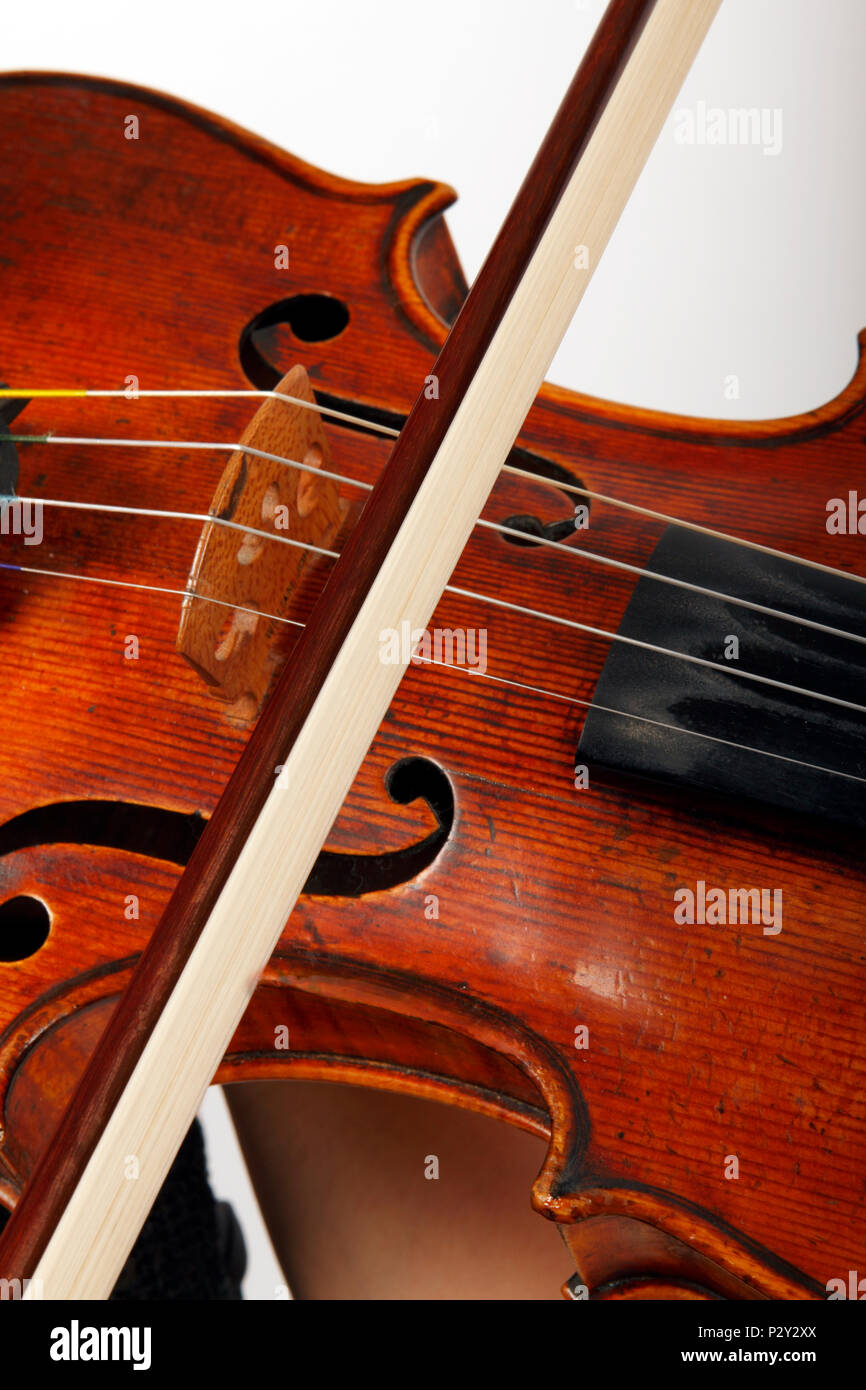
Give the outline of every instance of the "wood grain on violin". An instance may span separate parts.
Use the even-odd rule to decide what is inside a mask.
[[[532,1199],[541,1212],[565,1225],[580,1278],[601,1297],[816,1297],[864,1261],[861,837],[808,814],[588,770],[588,784],[575,787],[575,748],[611,642],[593,633],[537,620],[526,608],[616,634],[635,587],[634,576],[564,552],[578,547],[644,567],[665,525],[592,498],[588,525],[553,549],[478,527],[457,566],[453,586],[514,604],[510,609],[447,592],[434,617],[438,630],[485,632],[485,672],[458,665],[410,665],[328,842],[328,875],[300,901],[217,1075],[222,1080],[284,1076],[347,1079],[467,1104],[552,1138]],[[170,99],[97,79],[17,74],[0,80],[0,129],[21,157],[3,170],[1,376],[13,385],[79,384],[269,388],[300,362],[320,400],[372,422],[402,422],[439,349],[465,288],[442,215],[454,195],[431,181],[368,188],[328,176],[219,120]],[[162,594],[5,570],[0,644],[6,717],[0,804],[0,923],[8,948],[0,965],[0,1195],[11,1208],[19,1196],[250,734],[175,653],[179,599]],[[792,419],[741,424],[673,418],[544,387],[525,423],[513,461],[556,482],[502,473],[483,514],[492,523],[530,517],[549,527],[575,518],[572,485],[860,575],[858,536],[829,534],[825,502],[863,484],[865,361],[847,389],[822,409]],[[20,443],[20,493],[202,513],[223,476],[224,456]],[[45,508],[43,545],[3,535],[7,563],[183,590],[201,525]],[[31,400],[14,424],[22,435],[238,440],[251,419],[248,400]],[[773,934],[758,921],[677,920],[675,893],[698,886],[780,891],[785,919]],[[388,439],[323,418],[333,470],[374,483],[390,452]],[[305,622],[330,566],[311,554],[291,595],[290,616]],[[341,488],[348,510],[337,550],[358,517],[357,493]],[[123,121],[133,111],[149,138],[124,142]],[[290,275],[275,266],[274,246],[290,245]],[[51,927],[36,950],[40,902]],[[274,1046],[279,1026],[290,1026],[291,1050]],[[418,870],[417,847],[428,841],[433,857]]]

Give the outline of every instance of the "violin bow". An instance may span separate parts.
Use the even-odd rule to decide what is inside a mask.
[[[404,666],[381,662],[379,635],[384,628],[425,629],[546,374],[547,369],[722,0],[612,0],[434,368],[439,394],[421,392],[351,536],[58,1126],[0,1239],[0,1275],[29,1281],[25,1297],[101,1299],[108,1298],[400,682]],[[129,1155],[138,1158],[138,1179],[126,1177]]]

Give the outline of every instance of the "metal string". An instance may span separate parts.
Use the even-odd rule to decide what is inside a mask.
[[[92,397],[135,399],[139,397],[160,398],[233,398],[276,399],[396,439],[401,431],[354,414],[319,405],[281,392],[261,390],[183,389],[136,390],[133,394],[129,390],[59,389],[44,389],[0,388],[0,398],[27,399],[79,398]],[[678,526],[807,567],[866,584],[866,577],[845,571],[775,548],[617,498],[505,463],[502,471],[513,476],[547,484],[557,489],[611,505],[651,519]]]
[[[800,760],[759,748],[674,725],[545,688],[465,667],[455,667],[450,663],[418,655],[412,657],[413,663],[441,666],[449,670],[458,669],[464,674],[589,709],[593,709],[678,733],[682,733],[736,749],[763,756],[866,785],[866,779],[840,770]],[[200,600],[303,629],[307,625],[298,621],[220,600],[189,590],[183,590],[97,576],[90,576],[43,568],[0,563],[0,568],[34,575],[117,587]]]
[[[565,627],[614,642],[618,642],[703,667],[719,671],[724,675],[752,681],[763,685],[866,714],[866,706],[754,673],[722,665],[716,662],[587,624],[450,584],[445,586],[445,592]],[[339,558],[338,554],[304,542],[291,542],[300,549],[307,549],[330,558]],[[104,509],[121,513],[153,515],[153,510],[116,507],[106,504]],[[177,513],[181,518],[199,520],[198,515]],[[5,565],[4,568],[26,570],[24,566]],[[84,503],[61,504],[76,507],[87,507]],[[194,592],[184,590],[175,592],[197,596]],[[270,538],[270,533],[253,532]],[[284,541],[289,538],[275,537]],[[206,521],[216,518],[206,517]]]
[[[619,634],[469,590],[446,586],[447,591],[614,641],[618,641],[783,690],[865,713],[862,705],[775,680]],[[515,528],[479,519],[479,525],[533,544],[540,544],[599,564],[663,582],[849,640],[866,642],[865,637],[745,600],[543,537],[530,537]],[[370,484],[248,446],[196,441],[124,440],[48,435],[40,436],[9,436],[13,442],[52,443],[126,447],[204,449],[232,452],[240,450],[260,458],[312,472],[369,491]],[[276,539],[333,559],[337,552],[213,516],[165,510],[121,507],[109,504],[66,502],[57,499],[18,499],[25,502],[98,511],[195,521],[206,524],[208,520],[266,539]],[[782,552],[689,523],[579,487],[506,465],[505,471],[586,497],[593,497],[673,524],[682,525],[815,568],[831,569]],[[318,411],[318,405],[279,392],[178,390],[135,392],[149,396],[251,396],[271,398]],[[26,394],[52,396],[63,394],[130,398],[126,390],[65,392],[31,392]],[[370,423],[348,414],[325,408],[320,412],[354,423]],[[3,389],[0,396],[24,396],[24,391]],[[375,426],[379,431],[396,437],[397,431],[384,426]],[[174,590],[177,595],[195,597],[190,590]],[[248,612],[242,606],[225,604]]]
[[[529,545],[540,545],[580,559],[693,592],[836,637],[866,645],[866,635],[858,634],[674,577],[545,537],[531,536],[515,528],[479,518],[476,525],[519,539]],[[10,435],[10,442],[159,449],[208,450],[234,453],[240,452],[367,491],[372,491],[372,484],[295,460],[240,444],[189,441],[94,438],[56,435],[34,436]],[[117,511],[159,517],[220,522],[220,518],[209,514],[205,517],[190,513],[116,507],[109,504],[64,502],[45,499],[19,498],[18,501],[39,502],[47,506],[79,507],[85,510]],[[228,523],[238,529],[269,538],[289,540],[274,533],[261,532],[238,523]],[[309,549],[336,559],[336,553],[309,545]],[[772,551],[765,547],[754,546],[766,553],[781,556],[785,553]],[[537,478],[535,474],[520,470],[524,477]],[[572,486],[544,480],[557,487]],[[851,578],[842,571],[830,571]],[[303,543],[288,541],[298,547]],[[706,532],[715,536],[723,533]]]

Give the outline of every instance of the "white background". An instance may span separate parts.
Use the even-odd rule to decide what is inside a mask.
[[[866,133],[866,0],[726,0],[677,105],[782,108],[782,149],[775,158],[752,146],[683,146],[669,121],[549,375],[560,384],[628,403],[699,415],[746,418],[789,414],[817,406],[843,389],[856,363],[856,333],[866,325],[864,137]],[[62,69],[117,77],[168,91],[233,119],[326,170],[371,182],[425,175],[453,184],[461,197],[447,218],[467,275],[474,276],[601,15],[600,0],[366,0],[286,0],[281,4],[151,0],[143,6],[110,0],[32,0],[4,17],[1,58],[5,68]],[[214,1183],[240,1209],[253,1252],[246,1296],[271,1299],[280,1280],[248,1190],[219,1094],[209,1093],[206,1118]],[[739,378],[739,398],[724,393],[730,375]]]

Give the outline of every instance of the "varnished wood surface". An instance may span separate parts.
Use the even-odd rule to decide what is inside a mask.
[[[373,896],[304,899],[280,948],[280,976],[293,991],[245,1020],[235,1057],[256,1054],[256,1074],[363,1074],[367,1050],[377,1083],[420,1088],[453,1076],[475,1098],[458,1058],[472,1051],[491,1105],[520,1118],[541,1096],[553,1114],[554,1144],[537,1202],[562,1219],[620,1212],[665,1230],[765,1293],[810,1297],[863,1260],[862,951],[860,843],[799,817],[775,817],[646,787],[571,786],[581,708],[448,670],[411,668],[334,830],[332,848],[396,847],[431,822],[424,806],[395,807],[382,789],[387,768],[406,755],[429,757],[448,773],[458,808],[452,839],[421,879]],[[350,325],[332,342],[292,345],[318,388],[360,404],[405,413],[444,333],[421,288],[444,306],[460,276],[453,263],[414,284],[410,249],[421,227],[448,205],[450,191],[428,182],[371,190],[333,180],[188,109],[136,95],[148,140],[121,140],[131,93],[108,84],[49,79],[0,87],[0,127],[41,174],[25,196],[18,175],[4,168],[3,285],[0,368],[9,383],[60,384],[119,385],[134,371],[143,385],[244,386],[237,350],[242,327],[268,304],[300,291],[333,293],[350,305]],[[2,816],[7,821],[36,806],[97,798],[209,814],[246,739],[173,653],[177,600],[6,574],[0,652],[4,681]],[[545,390],[520,442],[594,489],[862,573],[858,537],[827,536],[825,502],[863,479],[863,363],[852,385],[824,409],[790,421],[750,425],[682,420]],[[6,893],[34,891],[54,914],[49,942],[30,960],[0,966],[6,1195],[15,1194],[85,1051],[96,999],[116,997],[119,970],[152,930],[178,871],[141,853],[47,846],[13,850],[1,862]],[[22,491],[83,497],[202,509],[223,470],[221,458],[22,446]],[[454,582],[612,629],[618,624],[633,582],[553,552],[517,547],[488,532],[475,532]],[[21,561],[152,582],[184,582],[196,540],[195,527],[47,515],[44,547],[16,549]],[[588,700],[605,655],[604,644],[448,596],[437,622],[487,627],[490,672]],[[238,402],[152,403],[33,403],[17,423],[31,432],[237,439],[250,415]],[[672,891],[697,881],[782,887],[786,925],[777,939],[746,929],[675,926]],[[578,544],[640,564],[648,558],[660,528],[597,503]],[[520,511],[560,520],[572,507],[565,494],[504,476],[485,514],[498,521]],[[371,436],[325,426],[339,470],[375,479],[389,449]],[[341,999],[339,1031],[302,1007],[288,1058],[274,1049],[274,1016],[292,1028],[297,999]],[[387,1034],[407,1016],[421,1022],[402,1069]],[[166,200],[185,208],[181,246],[165,246]],[[273,246],[291,239],[290,280],[273,266]],[[141,919],[125,921],[123,899],[140,884]],[[492,1051],[531,1077],[532,1092],[488,1056]],[[311,562],[303,616],[327,567]],[[139,662],[123,660],[125,634],[141,636]],[[349,1000],[376,1012],[376,1029],[353,1017]],[[723,1179],[724,1155],[739,1155],[740,1179]],[[589,1025],[590,1049],[573,1049],[575,1024]],[[439,896],[439,918],[424,917],[428,895]]]

